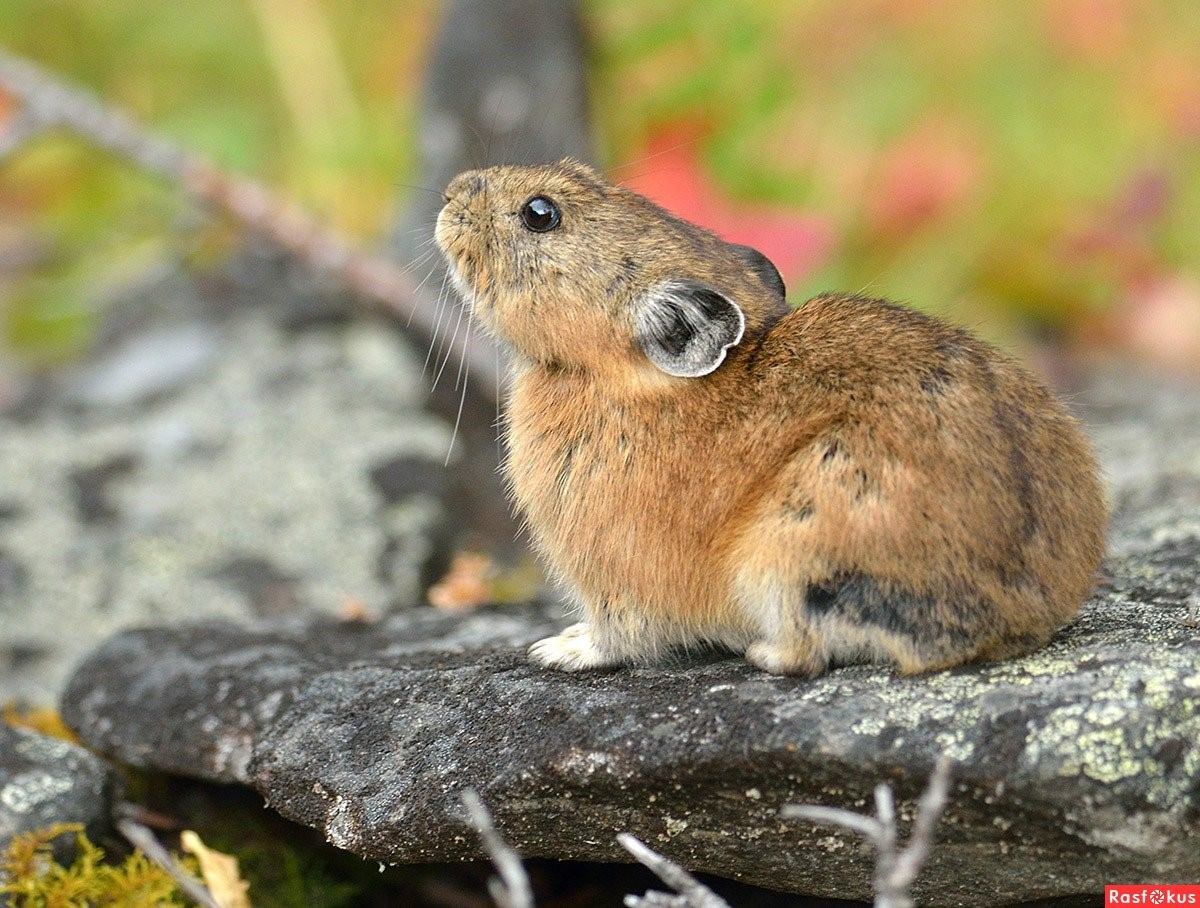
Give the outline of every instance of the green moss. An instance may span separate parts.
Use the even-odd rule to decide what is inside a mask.
[[[168,906],[189,904],[171,877],[143,854],[136,851],[119,863],[106,862],[104,851],[90,841],[79,824],[59,824],[45,829],[15,836],[0,860],[0,895],[7,896],[13,908],[51,908],[55,906],[85,906],[89,908],[134,908],[138,906]],[[64,865],[55,860],[53,852],[55,843],[67,837],[74,838],[74,859]],[[179,863],[190,872],[197,872],[192,858],[182,858]]]

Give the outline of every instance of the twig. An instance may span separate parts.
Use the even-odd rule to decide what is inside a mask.
[[[485,850],[491,859],[500,876],[488,879],[488,891],[499,908],[533,908],[533,897],[529,879],[519,855],[503,841],[495,827],[490,814],[477,793],[471,788],[462,793],[461,799],[471,824],[480,836]]]
[[[147,129],[125,113],[107,104],[85,89],[71,85],[34,64],[0,49],[0,88],[23,104],[24,129],[64,129],[184,190],[249,230],[264,236],[310,266],[335,278],[359,297],[371,301],[402,318],[426,340],[432,339],[436,328],[436,306],[431,298],[421,295],[399,267],[390,260],[363,252],[295,205],[284,200],[260,183],[225,172],[212,162]],[[479,341],[464,351],[485,385],[494,350]],[[483,389],[489,398],[494,389]]]
[[[166,849],[161,844],[149,828],[126,816],[116,820],[116,827],[129,842],[172,877],[185,895],[203,908],[221,908],[206,887],[184,870]]]
[[[617,841],[636,859],[679,893],[671,894],[648,890],[643,896],[627,895],[624,901],[627,908],[730,908],[727,902],[701,883],[683,868],[651,849],[631,834],[624,833],[617,835]]]
[[[875,854],[875,872],[874,876],[875,908],[914,908],[909,889],[927,858],[933,841],[935,828],[947,804],[952,763],[945,755],[938,761],[927,787],[919,799],[911,833],[906,847],[898,848],[898,835],[893,792],[887,784],[881,784],[875,788],[876,816],[870,817],[840,809],[811,805],[789,805],[782,808],[781,815],[789,819],[805,819],[819,823],[842,826],[859,834],[872,844]]]

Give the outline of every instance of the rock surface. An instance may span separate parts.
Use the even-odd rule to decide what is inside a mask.
[[[446,468],[451,426],[425,410],[429,397],[420,354],[384,325],[320,318],[297,329],[295,306],[238,299],[229,313],[213,312],[221,293],[201,294],[177,273],[139,294],[157,300],[142,322],[125,325],[92,360],[23,406],[0,407],[0,700],[54,701],[71,666],[99,640],[127,625],[209,617],[238,618],[280,613],[333,612],[352,599],[375,611],[412,603],[445,563],[457,462]],[[173,306],[193,314],[184,322],[159,310]]]
[[[27,730],[0,724],[0,851],[17,834],[43,829],[56,823],[82,823],[92,837],[109,828],[116,781],[115,773],[107,764],[81,747]]]
[[[1081,617],[1045,650],[1022,659],[906,680],[877,667],[846,667],[814,681],[770,678],[733,659],[571,676],[536,670],[523,658],[524,645],[551,629],[553,618],[537,607],[481,611],[462,618],[416,609],[368,626],[299,620],[138,630],[110,640],[77,671],[64,696],[64,715],[89,744],[128,763],[254,786],[281,814],[322,830],[330,841],[373,860],[411,862],[476,857],[476,840],[458,820],[457,792],[473,785],[493,808],[502,831],[524,855],[620,861],[614,834],[628,830],[691,867],[801,894],[866,897],[869,857],[851,835],[778,818],[784,803],[815,802],[862,809],[881,778],[911,800],[940,752],[958,760],[957,782],[939,844],[916,889],[922,905],[981,905],[1100,891],[1105,881],[1200,878],[1200,631],[1188,620],[1200,559],[1200,396],[1119,376],[1094,382],[1079,398],[1108,467],[1115,512],[1105,576]]]

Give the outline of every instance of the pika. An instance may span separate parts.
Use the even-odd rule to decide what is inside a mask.
[[[530,647],[534,663],[569,671],[646,661],[672,649],[709,645],[731,648],[769,673],[817,676],[833,664],[882,661],[908,675],[1021,654],[1040,646],[1076,614],[1092,585],[1103,550],[1106,512],[1095,461],[1077,424],[1043,384],[1008,356],[961,329],[899,305],[856,295],[825,294],[791,309],[779,271],[760,252],[722,240],[571,160],[545,166],[500,166],[461,174],[448,185],[435,234],[457,289],[481,320],[516,351],[506,419],[506,476],[536,548],[580,608],[584,620]]]

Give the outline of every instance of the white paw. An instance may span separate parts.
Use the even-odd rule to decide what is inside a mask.
[[[529,649],[528,653],[531,660],[539,666],[571,672],[612,665],[615,660],[605,654],[595,642],[586,623],[581,622],[565,628],[560,634],[537,641]]]
[[[745,652],[745,659],[755,667],[772,674],[784,674],[784,657],[778,646],[763,642],[759,642],[750,645]]]
[[[745,659],[754,666],[772,675],[792,675],[804,677],[814,677],[822,673],[826,666],[807,648],[762,641],[751,644],[745,651]]]

